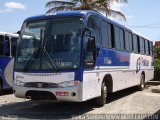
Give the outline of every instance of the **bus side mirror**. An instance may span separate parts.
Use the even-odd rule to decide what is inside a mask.
[[[94,68],[96,61],[96,55],[95,57],[96,53],[96,50],[95,37],[89,37],[88,40],[86,48],[87,46],[86,50],[85,55],[85,68]]]
[[[20,33],[22,32],[18,31],[17,34],[20,35]]]
[[[96,37],[89,37],[88,40],[87,47],[87,51],[90,52],[95,52],[96,51],[95,38]]]

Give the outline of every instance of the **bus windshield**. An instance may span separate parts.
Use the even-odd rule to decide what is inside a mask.
[[[47,20],[29,22],[25,22],[22,28],[20,38],[18,44],[16,63],[15,69],[20,70],[38,70],[69,69],[78,69],[80,66],[81,41],[83,22],[83,18],[79,18],[75,17],[77,18],[63,18]]]

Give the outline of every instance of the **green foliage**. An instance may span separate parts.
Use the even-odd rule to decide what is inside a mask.
[[[155,69],[154,74],[154,80],[159,81],[160,81],[160,59],[155,59],[154,64]]]
[[[46,12],[47,14],[56,12],[61,11],[78,10],[91,10],[106,14],[106,16],[112,16],[114,18],[118,18],[118,19],[126,21],[126,19],[125,15],[121,12],[111,8],[111,5],[116,3],[121,4],[121,3],[123,4],[127,4],[128,2],[128,0],[66,0],[68,1],[60,0],[52,0],[48,2],[47,1],[45,8],[46,6],[47,11]]]
[[[156,58],[160,59],[160,48],[159,47],[155,47],[154,50],[154,54],[155,58]]]

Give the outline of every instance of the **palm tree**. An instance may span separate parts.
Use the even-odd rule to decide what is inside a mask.
[[[56,0],[52,0],[54,1],[49,1],[51,2],[46,3],[46,8],[48,9],[46,13],[50,13],[54,12],[68,10],[66,11],[71,10],[92,10],[104,13],[107,15],[105,16],[110,16],[121,19],[121,20],[125,20],[126,22],[126,18],[125,16],[122,12],[115,10],[114,11],[111,7],[111,4],[116,3],[128,3],[128,1],[126,0],[72,0],[66,1]]]

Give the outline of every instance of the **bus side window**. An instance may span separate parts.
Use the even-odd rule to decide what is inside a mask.
[[[90,17],[89,15],[87,26],[93,30],[95,32],[96,44],[100,46],[101,42],[100,35],[100,20],[98,16],[92,15]]]
[[[5,37],[4,50],[5,56],[10,56],[10,43],[9,38],[10,37],[6,36]]]
[[[11,54],[14,58],[16,53],[16,49],[17,39],[19,38],[13,37],[11,39],[11,50],[12,54]]]
[[[124,42],[125,44],[124,36],[124,30],[116,26],[115,25],[115,30],[114,28],[115,34],[115,46],[117,50],[121,50],[124,51],[125,47],[125,46]]]
[[[154,43],[150,42],[150,54],[152,57],[153,53],[153,44]]]
[[[145,53],[145,47],[144,40],[141,36],[140,39],[140,52],[143,56]]]
[[[119,50],[124,50],[125,49],[125,45],[124,42],[125,44],[124,34],[124,30],[122,29],[120,29],[120,39],[121,49]]]
[[[115,48],[118,50],[120,50],[121,46],[120,44],[119,33],[120,35],[119,28],[118,27],[114,27],[114,30],[115,34],[114,32],[115,38]]]
[[[108,23],[108,38],[109,48],[113,48],[113,33],[112,35],[113,30],[113,26],[112,25]]]
[[[129,40],[130,52],[133,52],[133,38],[132,33],[129,32]]]
[[[111,24],[107,22],[103,21],[101,21],[101,32],[102,46],[106,48],[113,48],[113,42],[112,39],[113,41],[112,36],[112,28],[113,28]]]
[[[2,35],[0,35],[0,56],[4,55],[4,51],[3,53],[4,49],[3,51],[4,46],[3,48],[4,44],[4,36]]]
[[[149,49],[148,44],[148,40],[145,40],[145,45],[146,55],[149,55]]]
[[[129,44],[130,46],[129,41],[129,32],[127,31],[125,31],[125,49],[128,53],[130,51],[130,47]]]
[[[134,50],[134,53],[138,53],[138,38],[134,33],[133,36],[133,44],[134,48],[133,46]]]
[[[148,42],[148,51],[150,56],[151,54],[151,47],[150,49],[151,45],[149,40]]]

